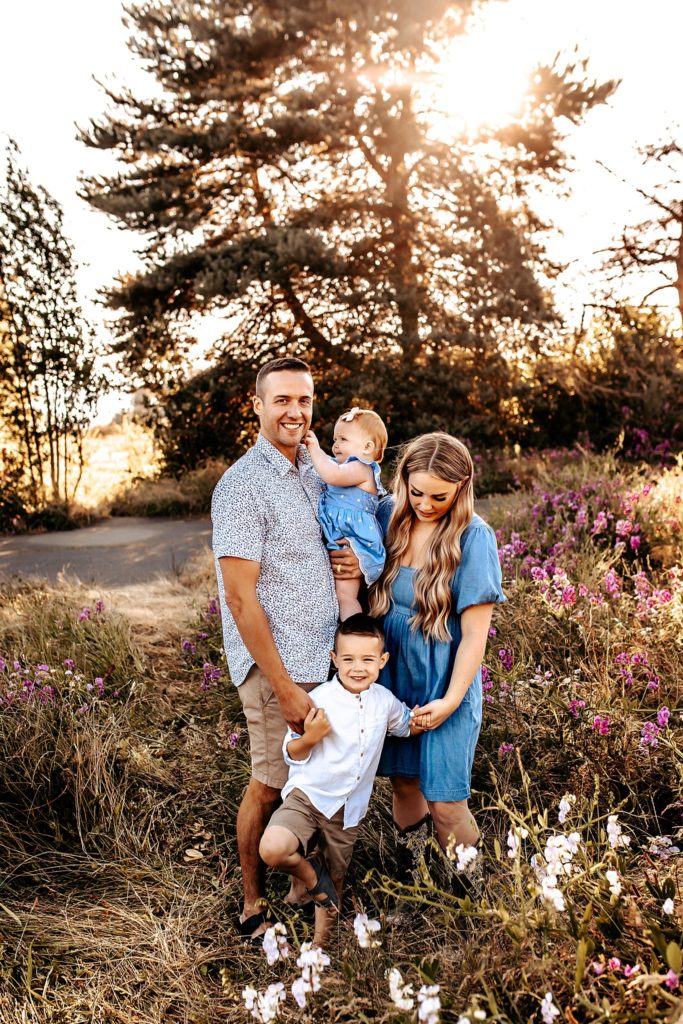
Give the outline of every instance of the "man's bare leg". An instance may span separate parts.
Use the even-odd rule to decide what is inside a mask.
[[[265,867],[259,855],[259,845],[269,819],[280,797],[280,791],[264,784],[252,778],[245,792],[237,814],[237,840],[244,895],[243,910],[240,921],[244,921],[249,917],[263,910],[265,894]],[[266,931],[266,925],[261,925],[253,935],[258,935]]]

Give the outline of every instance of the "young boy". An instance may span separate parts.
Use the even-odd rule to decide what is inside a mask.
[[[384,632],[376,620],[364,614],[356,614],[345,620],[337,630],[332,657],[338,675],[309,692],[315,706],[305,718],[303,736],[288,730],[282,747],[290,776],[282,792],[283,803],[272,816],[260,843],[260,856],[267,865],[284,871],[300,880],[317,903],[314,942],[319,945],[329,936],[333,915],[338,912],[341,884],[349,863],[360,821],[366,814],[379,758],[386,734],[405,736],[421,731],[412,721],[410,709],[382,685],[374,685],[390,655],[384,650]],[[324,841],[327,864],[319,856],[305,856],[319,833]]]

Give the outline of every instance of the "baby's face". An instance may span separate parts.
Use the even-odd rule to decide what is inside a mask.
[[[335,459],[339,464],[343,463],[351,456],[367,459],[372,458],[372,453],[374,449],[373,442],[359,424],[352,421],[339,420],[335,426],[332,452]]]
[[[367,690],[377,679],[381,669],[387,662],[389,655],[384,651],[382,641],[375,636],[343,635],[337,638],[336,651],[332,651],[332,659],[337,669],[338,676],[342,686],[350,692],[356,694]]]

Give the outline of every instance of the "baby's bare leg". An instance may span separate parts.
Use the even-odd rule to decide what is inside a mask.
[[[336,592],[340,610],[340,618],[342,622],[354,614],[360,613],[362,609],[358,599],[358,595],[361,581],[358,579],[335,579]]]

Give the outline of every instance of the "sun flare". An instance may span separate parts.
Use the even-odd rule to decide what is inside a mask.
[[[439,123],[439,134],[446,128],[450,131],[473,133],[483,126],[496,126],[513,117],[519,108],[531,73],[543,55],[539,51],[540,40],[533,20],[496,4],[487,17],[481,16],[466,35],[457,38],[446,49],[439,67],[432,76],[432,84],[435,121]]]

